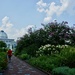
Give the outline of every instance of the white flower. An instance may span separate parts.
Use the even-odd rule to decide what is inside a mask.
[[[55,48],[52,49],[55,50]]]
[[[65,47],[68,47],[68,45],[65,45]]]
[[[58,48],[60,46],[57,45],[56,47]]]

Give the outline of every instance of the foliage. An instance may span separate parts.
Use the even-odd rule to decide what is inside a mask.
[[[0,48],[2,48],[5,47],[3,48],[7,47],[6,43],[5,43],[2,41],[0,41]]]
[[[52,70],[52,75],[75,75],[75,68],[73,69],[72,69],[68,67],[59,67]]]
[[[7,44],[2,41],[0,41],[0,72],[5,69],[6,69],[7,65],[7,57],[6,53],[7,49],[6,47],[8,46],[5,45]]]
[[[31,64],[34,66],[36,66],[44,70],[49,72],[53,69],[57,67],[59,64],[60,63],[58,59],[51,56],[38,56],[40,57],[30,59],[29,62]]]
[[[0,41],[0,52],[6,52],[7,51],[7,47],[6,49],[7,46],[6,43],[5,43],[2,41]]]
[[[23,52],[26,53],[31,56],[36,56],[36,52],[38,49],[38,48],[36,44],[33,44],[29,46],[24,48],[22,52],[23,54]]]
[[[49,37],[47,39],[50,44],[55,44],[53,45],[61,44],[59,45],[66,44],[72,44],[71,37],[72,39],[72,34],[74,37],[74,34],[75,30],[71,28],[66,24],[69,22],[63,21],[62,23],[52,22],[45,25],[46,24],[43,24],[44,28],[44,29],[47,33],[47,37]]]
[[[64,21],[60,23],[59,24],[56,20],[55,22],[51,22],[47,24],[42,24],[43,27],[37,30],[33,31],[29,31],[29,33],[24,35],[24,36],[19,39],[21,40],[17,40],[17,45],[16,49],[17,53],[16,51],[17,54],[15,55],[17,55],[23,51],[24,50],[26,50],[26,52],[31,52],[32,53],[28,53],[31,54],[34,56],[37,54],[34,53],[34,50],[35,52],[39,49],[33,50],[31,48],[31,51],[28,49],[29,46],[30,47],[32,48],[36,46],[34,46],[35,43],[37,48],[38,46],[38,48],[42,46],[43,44],[43,46],[47,44],[56,45],[54,46],[59,45],[65,45],[66,44],[71,45],[75,45],[75,30],[71,27],[68,26],[68,22]],[[33,53],[35,54],[35,55],[33,55]],[[26,49],[24,48],[28,48]],[[28,51],[27,50],[27,49],[29,50]]]
[[[40,47],[38,51],[36,51],[36,55],[38,56],[41,55],[39,56],[44,55],[48,55],[60,53],[61,50],[68,47],[68,45],[55,45],[57,46],[53,45],[47,44],[45,45]]]
[[[9,49],[6,48],[0,48],[0,52],[5,52]]]
[[[32,65],[42,68],[40,69],[44,69],[44,70],[49,72],[53,70],[55,68],[62,66],[68,66],[72,68],[75,68],[75,48],[73,47],[69,47],[68,45],[68,47],[63,49],[59,54],[54,54],[47,56],[43,55],[36,58],[29,59],[31,60],[29,61]]]
[[[22,60],[25,60],[29,59],[29,55],[27,54],[21,54],[20,57]]]
[[[69,75],[74,75],[75,73],[75,68],[71,68],[69,71]]]
[[[5,69],[6,69],[7,65],[7,56],[5,52],[0,52],[0,71],[1,71]]]
[[[75,48],[73,47],[68,47],[68,48],[61,51],[60,56],[61,56],[64,58],[63,62],[64,60],[63,64],[65,64],[67,66],[71,67],[75,67]]]
[[[20,57],[24,58],[24,54],[28,54],[31,57],[33,58],[28,61],[35,66],[39,67],[45,70],[50,72],[53,69],[58,67],[63,66],[75,67],[75,48],[70,46],[75,46],[75,29],[71,27],[68,26],[68,22],[64,21],[60,23],[59,24],[56,20],[55,22],[53,22],[46,24],[42,24],[43,27],[40,29],[33,31],[31,31],[31,28],[28,34],[26,34],[18,40],[17,41],[17,45],[15,55],[22,56]],[[68,45],[68,46],[66,49],[64,45]],[[37,56],[39,57],[36,57]]]

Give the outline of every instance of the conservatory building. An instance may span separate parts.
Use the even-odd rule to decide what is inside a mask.
[[[2,30],[0,32],[0,41],[2,41],[6,43],[7,47],[11,49],[12,51],[16,46],[16,41],[15,43],[14,39],[9,39],[6,33]]]

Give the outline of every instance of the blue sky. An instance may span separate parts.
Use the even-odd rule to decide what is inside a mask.
[[[50,21],[57,20],[58,22],[67,21],[68,21],[69,26],[73,26],[71,25],[75,24],[75,0],[0,0],[0,30],[4,30],[7,34],[9,38],[17,39],[18,37],[22,37],[26,32],[27,34],[27,30],[31,27],[32,27],[37,29],[42,27],[41,24],[42,23],[46,24],[47,23],[52,22]]]

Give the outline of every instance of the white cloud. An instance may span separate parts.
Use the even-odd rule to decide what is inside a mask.
[[[59,8],[57,14],[60,15],[65,11],[66,11],[67,7],[68,9],[69,4],[69,0],[60,0],[61,5],[62,4]],[[59,12],[59,13],[58,14],[58,12]]]
[[[36,3],[38,7],[37,10],[40,12],[42,12],[46,10],[44,8],[48,5],[42,1],[44,0],[40,0],[40,1]]]
[[[10,17],[5,16],[2,20],[2,24],[5,25],[9,18]]]
[[[27,33],[28,29],[34,27],[34,25],[29,25],[26,27],[21,28],[19,29],[15,28],[13,24],[10,22],[9,17],[5,16],[2,20],[2,25],[0,26],[0,30],[3,30],[7,33],[8,37],[9,38],[17,40],[18,37],[22,37],[24,34],[28,33],[28,31]]]
[[[52,17],[48,17],[48,16],[44,18],[44,22],[47,23],[51,20],[52,20]]]
[[[2,25],[0,26],[0,30],[4,30],[8,32],[11,32],[13,25],[9,20],[9,17],[5,16],[2,20]]]
[[[2,20],[2,22],[3,26],[10,27],[12,27],[14,25],[10,23],[9,18],[10,17],[5,16]]]
[[[47,4],[42,1],[44,0],[39,0],[41,1],[37,2],[37,5],[41,7],[45,7],[46,5]]]
[[[55,2],[47,3],[43,2],[43,0],[40,0],[36,3],[38,7],[37,8],[38,11],[40,12],[44,12],[45,14],[44,22],[48,22],[52,20],[53,18],[52,19],[53,15],[59,16],[62,15],[63,12],[69,12],[71,14],[75,13],[75,1],[73,0],[59,0],[60,2],[60,4],[56,4]]]
[[[67,10],[67,12],[71,15],[75,15],[75,0],[69,0],[69,4]]]
[[[37,8],[38,11],[41,12],[45,11],[44,8]]]

